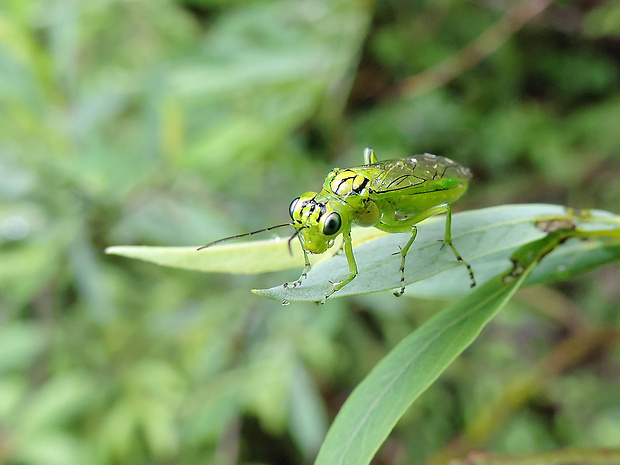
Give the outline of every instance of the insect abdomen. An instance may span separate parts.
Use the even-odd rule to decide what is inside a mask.
[[[406,216],[416,214],[420,212],[442,204],[451,204],[463,195],[468,186],[466,181],[446,186],[440,186],[436,183],[433,183],[433,190],[419,190],[385,199],[392,207],[391,207],[396,214]],[[384,211],[389,211],[390,208],[384,203],[379,207]]]

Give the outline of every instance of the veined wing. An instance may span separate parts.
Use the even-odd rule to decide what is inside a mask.
[[[371,189],[378,193],[394,191],[417,187],[422,191],[436,189],[438,185],[444,184],[449,185],[455,182],[468,182],[472,176],[470,170],[448,158],[429,154],[422,154],[401,159],[385,160],[368,166],[376,169],[377,174],[371,181],[370,185]]]

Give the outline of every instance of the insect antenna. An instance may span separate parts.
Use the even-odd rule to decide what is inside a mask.
[[[199,250],[205,249],[214,245],[218,243],[243,237],[250,236],[260,233],[269,231],[275,229],[288,226],[292,226],[292,223],[284,223],[286,224],[281,224],[258,230],[247,233],[232,236],[220,239],[209,243],[196,249]],[[289,241],[289,250],[290,248],[290,239]]]
[[[293,255],[291,243],[293,240],[293,239],[297,237],[303,228],[302,226],[301,228],[297,229],[293,235],[289,238],[288,242],[288,246],[289,252],[291,256]]]

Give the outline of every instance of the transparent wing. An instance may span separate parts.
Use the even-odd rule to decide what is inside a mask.
[[[433,189],[444,184],[450,184],[456,181],[468,181],[472,176],[469,169],[447,158],[428,154],[422,154],[400,159],[386,160],[366,166],[375,170],[375,175],[371,180],[371,188],[377,193],[386,193],[416,187],[425,190],[429,188]]]

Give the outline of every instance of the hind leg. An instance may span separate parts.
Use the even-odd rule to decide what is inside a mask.
[[[400,253],[402,257],[399,270],[401,274],[401,285],[400,290],[393,293],[397,296],[401,296],[404,292],[405,288],[405,264],[406,256],[417,235],[417,224],[425,219],[445,212],[447,214],[446,223],[446,228],[443,242],[450,247],[457,260],[465,265],[469,273],[471,282],[471,287],[475,287],[475,280],[473,270],[469,263],[464,260],[452,242],[451,231],[451,207],[447,204],[442,204],[424,211],[412,217],[402,220],[395,220],[387,222],[383,222],[377,225],[378,228],[387,232],[396,233],[411,231],[412,235],[405,246],[401,248],[399,252],[395,252],[394,255]]]

